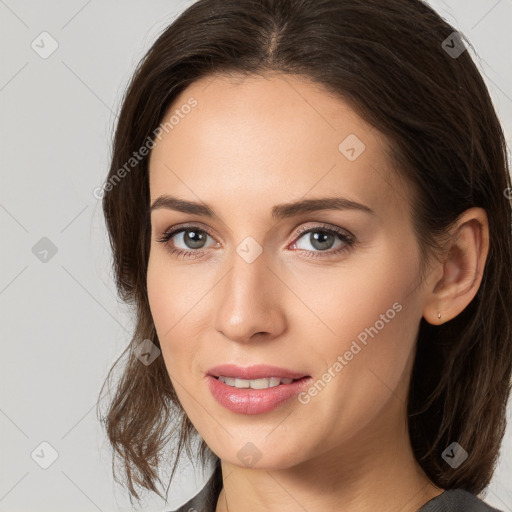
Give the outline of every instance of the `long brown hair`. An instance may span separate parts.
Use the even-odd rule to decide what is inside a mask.
[[[138,66],[125,93],[114,138],[112,160],[103,195],[103,208],[113,254],[113,269],[120,299],[133,306],[137,321],[131,341],[110,370],[102,389],[123,357],[127,356],[107,412],[101,419],[125,475],[130,494],[139,499],[134,484],[161,495],[155,485],[168,441],[176,441],[170,485],[183,447],[192,458],[191,440],[200,440],[198,454],[203,465],[214,455],[186,416],[176,396],[161,356],[146,366],[136,357],[135,348],[147,338],[160,347],[147,299],[146,274],[150,244],[148,157],[132,162],[133,153],[150,142],[176,96],[198,78],[220,74],[284,73],[302,76],[349,103],[359,115],[390,139],[397,176],[403,177],[410,188],[415,232],[423,259],[421,268],[426,270],[426,262],[440,247],[439,241],[464,210],[474,206],[485,208],[489,220],[490,246],[481,284],[475,297],[458,316],[437,327],[421,320],[408,400],[409,430],[415,457],[432,482],[443,489],[463,488],[476,494],[486,487],[492,476],[506,424],[506,406],[511,387],[512,349],[512,243],[511,186],[504,134],[484,82],[469,53],[469,42],[421,0],[200,0],[188,7],[158,38]],[[455,440],[469,453],[469,458],[455,470],[440,455]]]

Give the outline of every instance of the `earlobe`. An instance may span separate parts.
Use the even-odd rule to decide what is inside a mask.
[[[434,325],[439,325],[455,317],[462,312],[475,296],[481,284],[489,247],[489,232],[487,215],[484,209],[477,207],[466,210],[461,216],[452,230],[453,238],[438,269],[442,276],[438,281],[434,282],[424,307],[423,315],[426,321]]]

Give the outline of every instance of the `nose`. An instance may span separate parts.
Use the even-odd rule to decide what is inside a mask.
[[[216,290],[214,307],[216,312],[214,325],[215,329],[228,339],[237,342],[247,342],[256,339],[260,340],[265,339],[270,340],[282,334],[286,328],[286,320],[283,300],[284,286],[269,266],[264,252],[249,264],[234,251],[231,268]]]

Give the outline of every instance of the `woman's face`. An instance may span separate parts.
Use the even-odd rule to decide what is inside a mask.
[[[347,457],[370,453],[374,444],[381,447],[404,434],[406,399],[417,332],[427,294],[418,282],[419,256],[407,198],[390,166],[384,137],[359,117],[348,105],[308,82],[289,75],[231,81],[224,77],[199,80],[182,92],[164,120],[175,114],[150,155],[150,204],[167,195],[203,206],[203,212],[172,208],[161,200],[151,213],[152,235],[147,281],[150,305],[167,370],[184,410],[209,447],[225,462],[262,468],[287,468],[338,450]],[[212,368],[229,363],[243,368],[268,364],[309,377],[295,384],[282,384],[267,391],[235,388],[209,375]],[[340,201],[327,208],[302,208],[289,205],[328,198]],[[157,241],[169,231],[186,226],[187,230],[176,233],[165,243]],[[188,254],[171,253],[172,248]]]

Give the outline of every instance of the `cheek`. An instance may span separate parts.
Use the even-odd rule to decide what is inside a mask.
[[[166,366],[171,377],[183,375],[190,366],[190,360],[194,353],[196,341],[198,337],[194,335],[193,328],[190,324],[189,320],[200,306],[201,290],[190,280],[177,270],[176,265],[172,266],[160,255],[151,256],[148,263],[147,284],[148,301]]]
[[[308,302],[319,315],[331,333],[322,336],[322,342],[315,345],[312,361],[317,360],[318,377],[322,381],[315,387],[319,389],[318,397],[311,397],[311,403],[319,417],[324,416],[336,422],[331,427],[344,429],[348,432],[369,422],[393,396],[405,403],[410,367],[419,323],[417,295],[412,293],[417,271],[415,260],[401,261],[397,254],[388,248],[371,264],[362,261],[360,268],[351,267],[350,272],[340,272],[339,277],[317,288],[315,293],[308,295]]]
[[[414,300],[415,296],[413,290],[418,268],[414,253],[409,253],[412,257],[402,258],[407,249],[385,239],[376,241],[374,247],[355,252],[340,264],[332,267],[311,265],[293,267],[293,271],[283,279],[297,295],[302,303],[301,307],[302,311],[309,309],[309,313],[303,315],[300,322],[305,329],[309,324],[316,329],[322,324],[323,337],[333,340],[333,344],[327,344],[334,349],[343,348],[345,342],[352,339],[363,330],[372,326],[378,321],[378,327],[386,326],[378,332],[390,332],[389,323],[400,323],[406,314],[393,309],[394,302],[403,305]],[[381,320],[382,313],[386,317]]]
[[[148,299],[153,318],[159,334],[164,334],[160,342],[164,342],[169,338],[173,338],[174,334],[185,326],[190,317],[196,315],[201,309],[204,297],[211,287],[208,283],[208,279],[198,265],[179,265],[157,248],[154,255],[150,254],[147,273],[147,281]]]
[[[158,258],[156,258],[151,255],[148,263],[147,278],[147,286],[148,300],[152,316],[159,339],[162,344],[165,340],[164,333],[171,329],[173,320],[170,316],[173,310],[171,307],[172,289],[164,268],[160,263]]]

